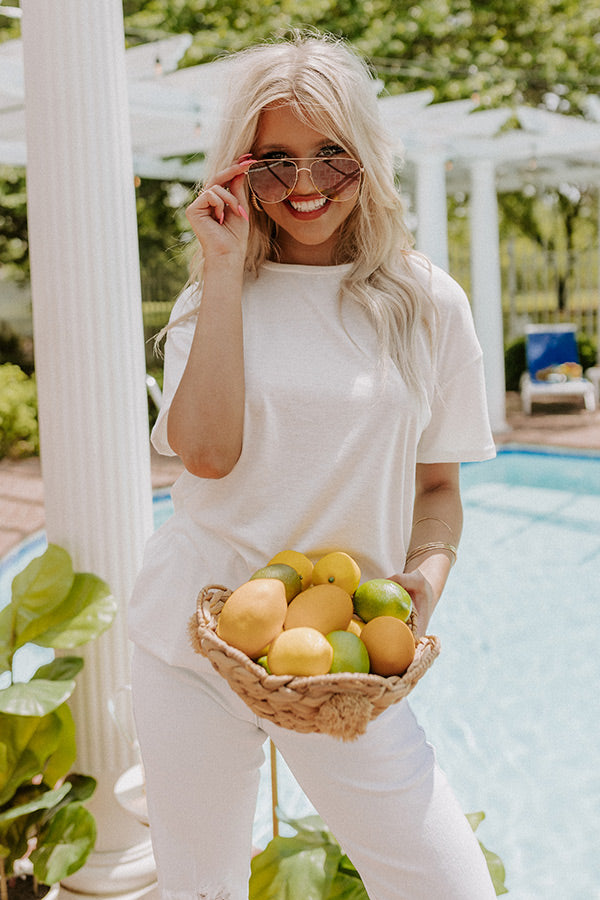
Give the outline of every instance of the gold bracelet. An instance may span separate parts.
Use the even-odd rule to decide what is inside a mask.
[[[453,534],[453,530],[449,524],[440,518],[432,516],[426,516],[419,519],[413,523],[413,528],[425,521],[435,521],[440,523],[446,527],[451,534]]]
[[[409,562],[415,557],[432,550],[444,550],[452,554],[453,558],[451,562],[452,566],[456,562],[457,556],[457,549],[454,545],[444,542],[433,541],[419,546],[410,552],[406,557],[405,564]]]

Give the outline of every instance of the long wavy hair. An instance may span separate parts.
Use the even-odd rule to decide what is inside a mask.
[[[424,271],[427,261],[413,250],[413,239],[405,223],[403,206],[395,182],[392,146],[379,115],[376,82],[364,61],[341,39],[311,32],[296,32],[284,40],[258,45],[230,57],[231,72],[230,87],[221,128],[207,160],[205,182],[209,183],[218,172],[252,150],[262,110],[269,105],[289,104],[298,118],[343,147],[347,153],[360,161],[364,172],[357,203],[341,227],[335,262],[352,264],[341,285],[341,292],[365,308],[374,323],[382,354],[390,356],[408,385],[421,395],[423,388],[417,348],[418,326],[424,322],[431,336],[436,316]],[[278,260],[277,229],[264,211],[249,204],[250,232],[245,265],[248,273],[257,273],[264,260]],[[199,247],[192,263],[190,282],[201,291],[203,254]]]

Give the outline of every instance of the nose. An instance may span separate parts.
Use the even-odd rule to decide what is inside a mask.
[[[298,167],[297,179],[296,184],[294,189],[294,193],[312,195],[315,191],[315,187],[312,181],[311,175],[311,171],[309,167]]]

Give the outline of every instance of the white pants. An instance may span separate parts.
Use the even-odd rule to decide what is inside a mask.
[[[491,900],[496,896],[479,846],[406,700],[379,715],[358,740],[346,743],[323,735],[294,733],[256,717],[203,658],[190,652],[190,668],[174,668],[136,647],[133,666],[134,709],[145,771],[151,832],[163,900],[247,900],[252,831],[264,742],[269,735],[304,791],[360,873],[370,900]]]

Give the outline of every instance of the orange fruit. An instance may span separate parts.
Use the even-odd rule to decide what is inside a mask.
[[[410,616],[412,608],[412,600],[409,593],[402,587],[395,582],[388,579],[373,579],[364,583],[356,590],[353,600],[355,612],[366,622],[378,616],[394,616],[405,622]]]
[[[394,616],[378,616],[366,623],[361,633],[361,639],[364,643],[368,651],[372,672],[383,676],[403,674],[414,659],[415,651],[415,640],[409,627],[400,619]]]
[[[294,598],[289,605],[284,625],[285,630],[305,626],[315,628],[325,635],[334,630],[343,630],[347,628],[353,613],[352,600],[349,594],[340,587],[330,584],[312,585]]]
[[[225,602],[218,619],[217,634],[225,641],[253,658],[257,657],[263,650],[282,630],[288,607],[283,583],[277,579],[258,579],[246,582],[234,591]]]
[[[327,640],[333,648],[333,660],[329,670],[331,673],[348,672],[368,673],[370,669],[370,662],[367,648],[359,636],[347,631],[333,631],[326,635]]]
[[[272,674],[277,675],[307,676],[328,674],[333,658],[333,648],[322,633],[314,628],[306,627],[298,627],[282,633],[271,643],[267,657],[268,666]]]

